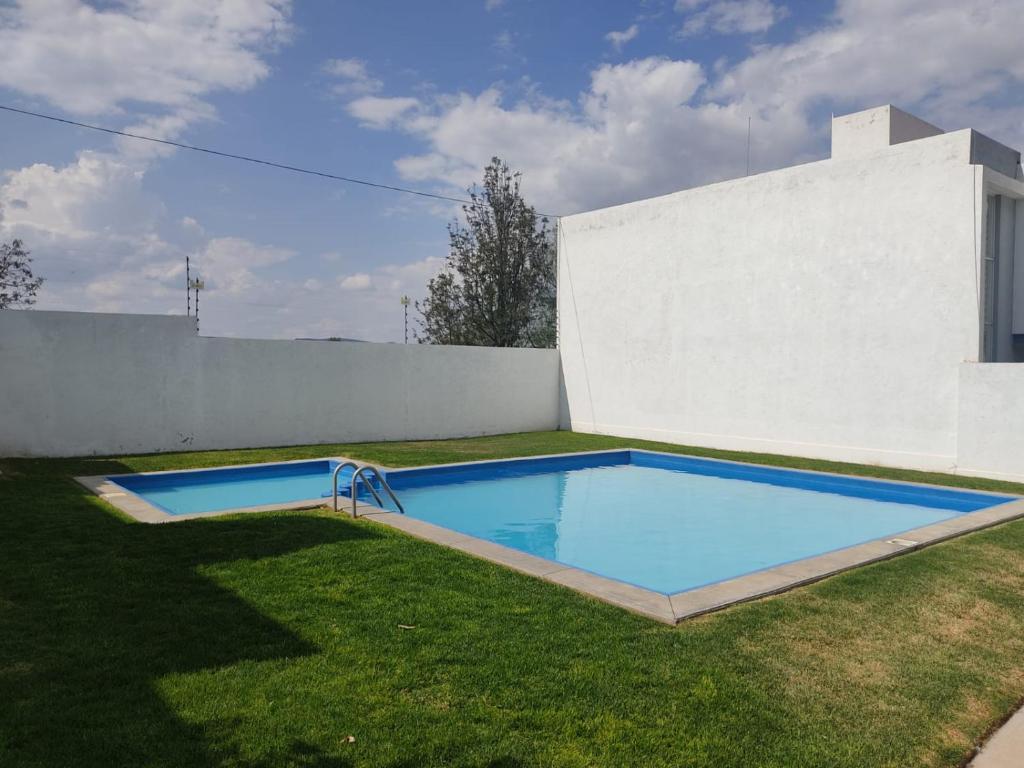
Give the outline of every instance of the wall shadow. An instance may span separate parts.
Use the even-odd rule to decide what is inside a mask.
[[[53,473],[54,462],[5,462],[0,481],[0,764],[44,766],[129,765],[170,766],[262,765],[225,752],[225,740],[212,738],[218,726],[183,723],[160,697],[154,682],[167,675],[227,666],[242,662],[298,658],[317,653],[319,649],[199,572],[199,566],[220,562],[273,557],[328,543],[341,543],[375,536],[374,532],[332,518],[304,515],[245,516],[154,525],[131,524],[117,518],[63,473]],[[298,740],[272,762],[321,768],[348,765]],[[115,461],[89,462],[92,474],[131,471]]]

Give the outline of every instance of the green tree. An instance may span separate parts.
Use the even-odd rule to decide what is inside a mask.
[[[469,193],[471,202],[463,206],[465,225],[453,221],[449,226],[450,251],[442,271],[428,283],[428,298],[415,304],[422,317],[417,338],[420,343],[477,345],[505,347],[552,347],[555,341],[555,258],[554,235],[547,219],[538,215],[533,207],[526,204],[520,192],[520,174],[512,172],[505,162],[495,156],[485,169],[482,189],[470,188]]]
[[[24,249],[22,241],[17,238],[8,243],[0,243],[0,310],[20,306],[28,306],[35,303],[37,293],[44,280],[34,276],[31,270],[31,258],[28,251]]]

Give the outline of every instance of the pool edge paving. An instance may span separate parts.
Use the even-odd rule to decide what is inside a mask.
[[[1024,707],[1016,710],[1004,724],[996,730],[980,749],[966,768],[1020,768],[1020,755],[1024,753]]]

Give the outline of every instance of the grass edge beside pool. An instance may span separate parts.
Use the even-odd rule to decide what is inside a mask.
[[[654,624],[563,590],[435,546],[318,512],[257,514],[161,526],[128,525],[67,478],[71,475],[277,460],[346,453],[383,464],[410,465],[651,443],[549,432],[440,442],[327,446],[101,459],[3,461],[0,583],[0,762],[30,765],[144,763],[155,765],[441,765],[956,765],[992,723],[1005,716],[1024,692],[1024,523],[1009,524],[672,629]],[[888,477],[1020,493],[1010,484],[899,472]],[[848,466],[782,459],[808,467],[853,473]]]

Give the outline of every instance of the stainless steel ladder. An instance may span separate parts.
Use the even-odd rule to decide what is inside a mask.
[[[333,472],[332,480],[333,511],[338,512],[338,477],[342,469],[351,467],[353,471],[350,488],[351,498],[351,514],[352,518],[357,518],[357,503],[358,483],[361,477],[366,487],[381,509],[386,509],[380,495],[373,485],[373,476],[397,507],[400,513],[406,514],[403,506],[377,466],[366,464],[360,465],[353,461],[345,461],[339,463]]]

